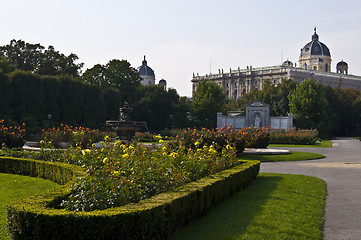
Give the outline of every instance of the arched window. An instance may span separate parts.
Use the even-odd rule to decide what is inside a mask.
[[[305,62],[304,67],[304,69],[307,70],[307,64]]]
[[[325,65],[325,70],[326,72],[330,70],[329,69],[327,62]]]

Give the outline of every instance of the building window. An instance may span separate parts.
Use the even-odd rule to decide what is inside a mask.
[[[325,65],[325,70],[326,72],[330,70],[329,69],[327,62]]]
[[[317,66],[314,66],[314,70],[317,70]]]
[[[305,62],[304,67],[304,69],[307,70],[307,64]]]

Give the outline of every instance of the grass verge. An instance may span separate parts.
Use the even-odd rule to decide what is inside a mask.
[[[240,155],[239,158],[241,160],[258,160],[262,162],[267,162],[286,161],[294,161],[311,160],[323,158],[326,157],[323,155],[318,153],[300,152],[296,152],[294,151],[289,154],[281,155]]]
[[[316,148],[332,148],[332,141],[330,140],[323,140],[319,143],[315,143],[314,145],[300,145],[284,144],[269,144],[269,147],[299,147]]]
[[[36,194],[41,193],[49,189],[53,189],[60,185],[57,184],[49,180],[44,180],[46,179],[10,174],[0,173],[0,235],[0,239],[11,239],[8,235],[6,224],[6,206],[12,202],[25,198],[29,197]]]
[[[322,240],[322,228],[324,221],[323,219],[326,195],[326,186],[324,181],[318,178],[301,175],[280,174],[270,173],[260,173],[256,181],[247,188],[237,193],[232,197],[221,204],[204,217],[199,220],[192,223],[173,236],[172,240],[184,239],[193,240],[191,239],[203,240],[240,239],[244,240],[249,239],[314,239]]]

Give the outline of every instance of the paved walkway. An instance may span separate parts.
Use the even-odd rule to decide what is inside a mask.
[[[326,158],[317,160],[293,162],[261,163],[261,172],[301,174],[319,177],[325,181],[327,185],[327,194],[324,231],[324,240],[342,240],[346,239],[361,240],[361,141],[349,138],[340,138],[333,141],[333,148],[284,148],[295,151],[314,152],[324,154]]]

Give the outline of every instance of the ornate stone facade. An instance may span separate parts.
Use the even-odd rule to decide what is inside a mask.
[[[241,69],[231,70],[227,73],[220,69],[217,74],[212,74],[201,76],[193,74],[192,85],[192,93],[194,94],[197,89],[198,82],[203,79],[215,82],[222,87],[227,97],[235,100],[254,89],[262,89],[263,81],[269,79],[275,85],[281,83],[283,79],[292,79],[299,83],[308,78],[312,78],[324,85],[330,85],[331,87],[352,88],[361,91],[361,76],[348,75],[348,65],[342,61],[337,64],[337,69],[338,73],[330,72],[331,60],[330,52],[326,45],[318,41],[319,38],[315,30],[315,32],[312,37],[312,41],[306,45],[301,51],[301,54],[299,60],[300,67],[298,67],[288,60],[281,65],[256,68],[249,66],[245,69]]]
[[[234,114],[234,112],[226,116],[221,113],[217,113],[217,126],[220,130],[220,128],[226,126],[226,127],[230,126],[234,129],[239,129],[249,127],[259,128],[260,127],[269,127],[269,126],[273,129],[291,129],[293,126],[293,115],[289,114],[288,116],[276,117],[271,117],[270,112],[269,105],[261,102],[256,101],[251,103],[246,106],[246,112],[245,116],[242,116],[242,113]]]

